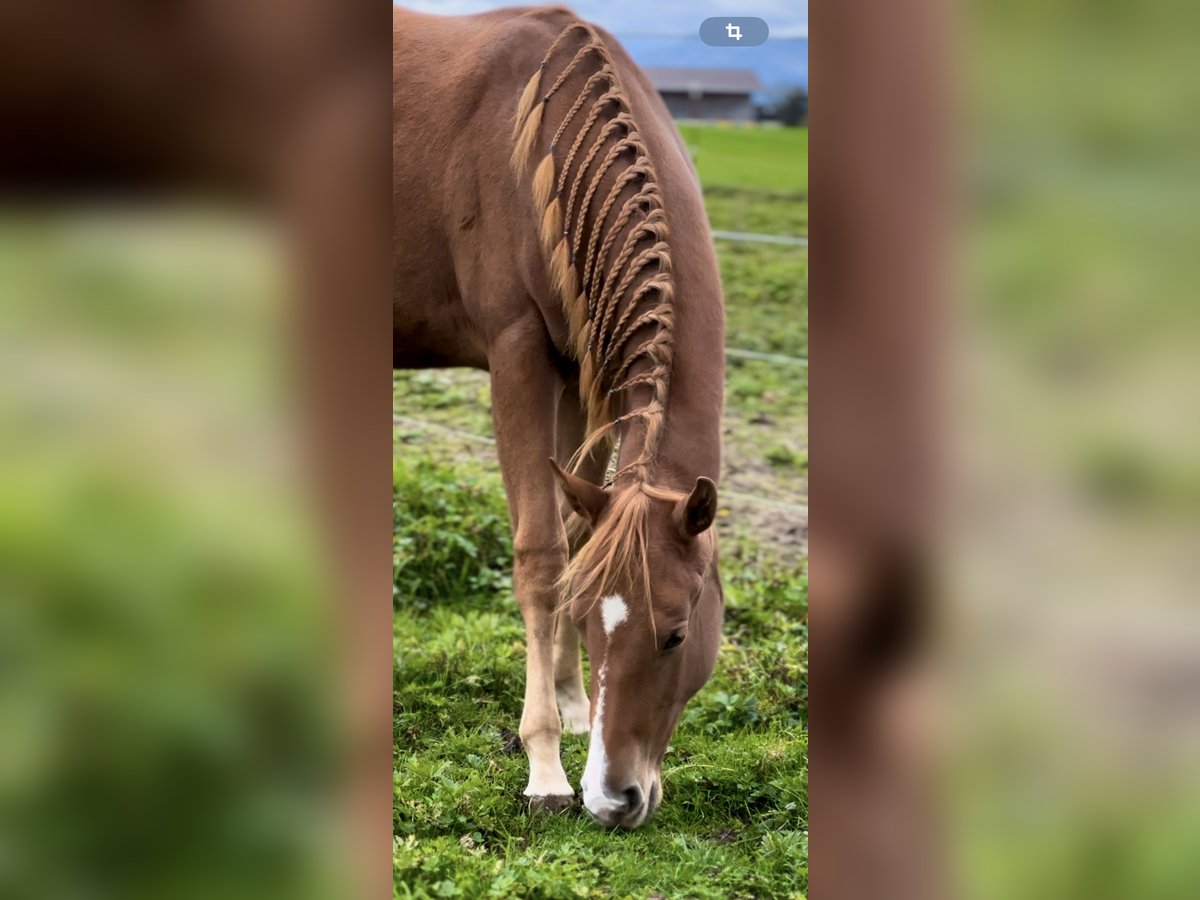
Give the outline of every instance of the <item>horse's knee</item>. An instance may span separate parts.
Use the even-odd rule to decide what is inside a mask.
[[[524,542],[519,540],[514,543],[514,574],[516,578],[540,582],[552,583],[557,580],[568,560],[568,545],[565,538],[551,542]]]
[[[541,741],[557,742],[561,735],[561,726],[558,711],[553,705],[539,714],[527,709],[519,724],[518,733],[524,745],[535,748]]]

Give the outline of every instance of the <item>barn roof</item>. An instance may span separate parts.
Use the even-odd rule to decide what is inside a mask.
[[[750,94],[764,89],[762,84],[754,71],[747,69],[715,68],[646,67],[645,71],[657,91],[673,93],[677,92],[690,93],[696,91],[706,94]]]

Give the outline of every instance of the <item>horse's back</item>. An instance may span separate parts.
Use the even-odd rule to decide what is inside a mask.
[[[503,312],[487,307],[495,297],[521,293],[522,260],[529,260],[534,231],[527,195],[519,192],[508,162],[512,147],[512,123],[518,97],[554,36],[575,16],[565,8],[505,9],[473,16],[443,17],[393,9],[393,255],[394,365],[401,366],[471,365],[485,368],[488,337]]]

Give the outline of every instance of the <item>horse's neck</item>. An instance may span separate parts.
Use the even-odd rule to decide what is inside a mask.
[[[714,264],[700,256],[700,271],[690,273],[685,266],[676,266],[676,274],[681,300],[676,303],[673,354],[664,428],[652,465],[652,477],[680,490],[690,490],[699,475],[718,479],[720,474],[721,438],[724,380],[724,335],[722,302]],[[641,448],[641,423],[634,418],[622,428],[618,469],[635,459]]]

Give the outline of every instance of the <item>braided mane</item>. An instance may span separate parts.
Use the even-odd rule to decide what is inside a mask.
[[[555,127],[547,152],[533,169],[532,192],[552,285],[561,300],[569,327],[571,351],[580,364],[580,398],[587,415],[586,436],[573,461],[575,465],[603,441],[610,446],[622,421],[639,421],[643,427],[641,453],[618,472],[644,482],[662,433],[671,367],[674,287],[666,217],[656,174],[612,57],[596,31],[587,23],[573,22],[552,43],[521,95],[514,125],[513,168],[522,176],[533,166],[540,135],[552,126],[547,120],[550,100],[570,83],[581,83],[575,98]],[[572,53],[566,43],[573,34],[584,40]]]

